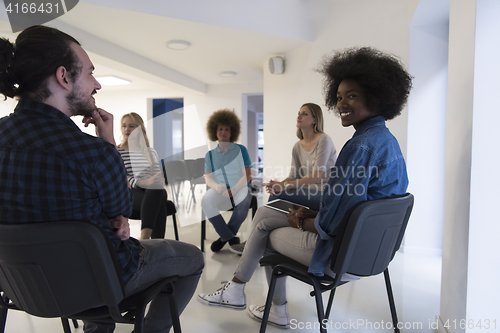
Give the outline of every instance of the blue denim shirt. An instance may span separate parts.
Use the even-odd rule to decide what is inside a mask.
[[[389,131],[382,116],[378,116],[367,120],[358,128],[351,139],[346,142],[339,155],[336,164],[332,169],[328,185],[324,190],[319,212],[315,220],[315,226],[319,234],[314,253],[309,268],[309,273],[319,276],[322,276],[325,269],[329,264],[330,255],[333,248],[334,237],[341,222],[347,211],[357,203],[368,200],[373,200],[406,193],[408,185],[408,179],[405,161],[396,138]]]
[[[246,175],[244,169],[253,166],[247,150],[243,145],[232,143],[231,142],[225,154],[219,147],[219,145],[214,149],[205,154],[205,173],[212,173],[214,180],[219,184],[225,184],[229,187],[234,187],[240,180],[240,179]],[[251,187],[250,182],[246,186]],[[226,184],[226,177],[228,182]]]

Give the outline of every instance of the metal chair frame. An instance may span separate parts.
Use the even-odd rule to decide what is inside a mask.
[[[389,274],[388,266],[401,244],[413,205],[414,198],[412,194],[407,193],[405,195],[363,202],[352,208],[346,215],[337,235],[331,257],[331,268],[335,275],[335,279],[328,276],[318,277],[307,273],[309,268],[281,254],[263,257],[260,262],[261,266],[272,266],[273,270],[260,330],[261,333],[265,332],[277,279],[290,276],[312,286],[311,296],[315,296],[320,332],[327,333],[326,329],[322,323],[329,318],[335,293],[337,287],[346,283],[340,279],[346,273],[365,277],[379,274],[383,272],[386,285],[394,331],[399,333],[397,314]],[[330,291],[327,308],[325,313],[321,293]]]
[[[103,230],[91,223],[79,221],[0,224],[0,305],[3,309],[0,313],[0,331],[4,332],[7,309],[21,310],[35,316],[50,318],[61,318],[65,333],[71,333],[68,319],[73,319],[134,324],[134,332],[141,333],[143,328],[145,310],[148,303],[160,293],[167,295],[170,305],[174,332],[181,332],[179,317],[173,294],[173,282],[178,278],[174,276],[162,279],[139,293],[126,297],[115,250]]]

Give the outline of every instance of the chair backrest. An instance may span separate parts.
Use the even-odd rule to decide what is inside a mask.
[[[77,221],[62,221],[22,224],[0,224],[0,285],[5,294],[22,310],[33,315],[43,317],[58,317],[71,315],[92,308],[103,306],[115,306],[124,298],[123,283],[116,269],[116,258],[102,231],[92,223]]]
[[[190,173],[187,165],[184,160],[173,160],[169,161],[164,161],[164,174],[166,174],[167,180],[169,184],[173,184],[185,181],[190,179]]]
[[[332,253],[332,270],[337,274],[349,273],[360,276],[367,276],[379,274],[386,269],[401,244],[413,206],[414,196],[408,193],[404,195],[363,202],[351,209],[351,214],[344,219],[344,224],[336,237],[334,249]]]
[[[205,171],[205,158],[203,157],[204,158],[199,158],[195,159],[193,164],[193,168],[192,175],[193,173],[193,178],[197,178],[204,177]]]
[[[184,161],[189,172],[190,177],[190,181],[198,178],[204,177],[205,165],[205,160],[204,158],[200,158],[198,159],[188,159],[184,160]]]
[[[189,175],[189,179],[193,179],[193,172],[195,160],[193,159],[185,159],[184,162]]]

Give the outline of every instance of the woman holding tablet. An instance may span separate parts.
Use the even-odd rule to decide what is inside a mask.
[[[363,47],[336,52],[325,61],[320,71],[325,75],[326,105],[338,114],[344,127],[352,126],[355,131],[351,139],[343,146],[322,197],[319,212],[308,210],[291,210],[288,215],[266,207],[259,208],[254,220],[255,226],[251,233],[234,277],[215,293],[198,295],[198,301],[206,305],[227,307],[242,310],[246,308],[245,283],[249,281],[262,256],[279,252],[309,267],[309,273],[319,276],[332,274],[328,264],[337,230],[347,211],[359,202],[378,199],[406,193],[408,180],[405,162],[397,141],[386,126],[385,121],[397,117],[406,103],[411,86],[411,77],[396,57],[371,48]],[[285,285],[286,279],[282,278],[277,281],[268,323],[284,328],[290,328]],[[248,310],[251,317],[257,320],[262,320],[264,307],[251,305]],[[345,274],[341,280],[349,280],[355,277]],[[272,271],[266,267],[267,275]]]
[[[315,210],[319,210],[319,203],[323,189],[326,185],[330,176],[329,171],[335,165],[336,157],[336,150],[332,140],[328,135],[323,132],[323,114],[321,108],[317,104],[311,103],[306,103],[299,109],[296,126],[297,128],[296,134],[299,140],[293,147],[292,152],[291,170],[289,176],[285,179],[281,181],[271,180],[269,183],[265,184],[267,192],[271,194],[269,201],[277,199],[281,199],[300,204]]]

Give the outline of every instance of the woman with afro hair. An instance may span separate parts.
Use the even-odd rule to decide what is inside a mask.
[[[319,212],[301,209],[292,211],[287,215],[265,207],[260,208],[254,218],[254,225],[237,269],[232,279],[215,293],[198,295],[198,301],[206,305],[219,306],[242,310],[246,308],[245,283],[249,281],[261,257],[279,252],[309,267],[309,273],[319,276],[334,274],[328,265],[338,227],[347,211],[359,202],[378,199],[406,193],[408,180],[405,162],[398,143],[386,126],[385,121],[399,115],[407,100],[411,86],[411,77],[397,58],[371,48],[364,47],[349,49],[337,52],[323,62],[319,71],[325,75],[326,106],[338,113],[343,127],[352,126],[355,131],[353,136],[343,147],[331,172],[327,187],[323,191]],[[290,328],[285,286],[286,278],[277,279],[269,320],[270,323],[282,328]],[[248,309],[250,316],[256,320],[262,320],[264,306],[251,305]],[[341,279],[346,281],[358,278],[346,273]],[[271,269],[266,266],[266,274],[270,277]]]
[[[225,109],[214,112],[207,121],[207,132],[209,140],[218,142],[217,147],[206,154],[205,159],[205,177],[207,186],[210,187],[202,198],[202,209],[220,237],[212,243],[211,250],[218,253],[228,241],[231,248],[240,243],[240,239],[236,235],[241,225],[246,218],[251,202],[251,161],[247,149],[242,145],[234,143],[238,138],[240,133],[240,121],[233,111]],[[219,210],[225,211],[234,208],[230,220],[226,223]]]

